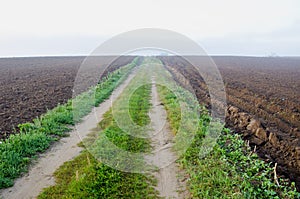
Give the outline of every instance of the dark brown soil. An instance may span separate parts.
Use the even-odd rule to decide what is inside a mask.
[[[6,138],[13,133],[18,124],[28,122],[44,113],[49,109],[55,108],[58,104],[62,104],[72,97],[72,91],[74,84],[75,77],[80,66],[85,57],[40,57],[38,58],[4,58],[0,59],[0,139]],[[129,56],[127,57],[123,57],[118,59],[111,64],[108,62],[109,58],[102,58],[100,63],[96,60],[94,61],[95,65],[101,64],[106,65],[110,65],[107,71],[111,71],[132,61],[134,57]],[[91,82],[83,86],[88,87],[94,82]]]
[[[297,187],[300,192],[300,91],[300,58],[294,58],[230,57],[212,57],[219,69],[222,75],[226,89],[228,106],[226,109],[226,125],[242,135],[245,140],[249,140],[252,147],[256,146],[258,155],[263,159],[274,163],[278,163],[278,172],[296,182]],[[198,76],[193,67],[184,60],[178,57],[160,57],[164,64],[169,66],[170,70],[177,69],[174,73],[179,72],[188,79],[194,89],[200,103],[205,103],[208,108],[210,107],[210,99],[206,85],[202,78]],[[199,57],[189,57],[201,65],[203,58]]]

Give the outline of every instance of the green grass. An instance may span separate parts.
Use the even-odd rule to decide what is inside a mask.
[[[132,63],[125,66],[108,75],[107,77],[89,91],[82,93],[74,99],[70,100],[64,105],[60,105],[44,114],[30,123],[21,124],[18,126],[20,130],[18,134],[11,136],[0,144],[0,188],[8,187],[13,185],[13,180],[23,172],[26,172],[31,161],[37,154],[46,150],[51,144],[53,142],[63,136],[67,136],[66,132],[70,131],[70,126],[80,121],[82,117],[88,114],[93,106],[96,106],[109,97],[115,87],[119,85],[124,79],[131,69],[137,65],[137,57]],[[75,102],[76,106],[73,106]]]
[[[55,173],[56,185],[45,189],[39,197],[40,199],[55,198],[157,198],[157,192],[154,188],[156,182],[153,176],[135,173],[125,172],[110,167],[98,160],[97,152],[102,153],[101,147],[107,144],[107,142],[112,142],[118,149],[138,153],[145,152],[150,150],[150,144],[148,139],[138,138],[124,132],[118,125],[114,119],[112,109],[103,115],[103,120],[99,123],[99,127],[83,142],[82,146],[88,147],[84,152],[73,160],[65,163]],[[135,124],[145,126],[150,123],[150,119],[148,113],[151,106],[150,102],[151,84],[146,84],[136,89],[129,98],[129,109],[130,115],[134,116],[132,119]],[[121,154],[117,153],[113,150],[107,149],[103,150],[105,154],[110,154],[109,158],[114,158],[120,164],[129,157],[121,157]],[[124,93],[118,99],[115,103],[122,101],[126,101],[128,97],[127,92]],[[133,83],[128,85],[128,87],[133,87],[136,82],[133,78]],[[129,161],[128,164],[132,165],[140,160],[134,160],[135,162]],[[103,135],[107,139],[101,139]],[[142,77],[137,75],[137,79]]]
[[[150,150],[150,143],[148,139],[140,138],[133,135],[127,133],[119,127],[115,120],[113,119],[112,110],[108,111],[110,112],[105,113],[103,120],[99,124],[99,128],[104,129],[100,134],[105,134],[106,138],[116,146],[120,149],[131,152],[135,153],[142,152],[146,152]],[[129,115],[134,123],[140,126],[145,126],[150,123],[150,119],[148,113],[151,106],[150,102],[151,84],[146,84],[136,89],[130,97],[129,102]],[[95,144],[101,146],[104,145],[98,142],[102,141],[104,142],[107,140],[99,140],[95,141],[99,143]],[[119,100],[123,100],[121,99],[127,97],[123,95],[124,96],[120,96]],[[90,145],[93,143],[85,143],[85,145]]]
[[[179,160],[184,170],[189,176],[188,187],[192,198],[240,198],[241,194],[238,185],[242,182],[232,167],[221,159],[219,159],[219,154],[215,151],[204,159],[199,159],[201,142],[204,137],[209,120],[208,116],[204,109],[200,117],[199,127],[191,145]],[[177,132],[180,122],[180,105],[176,95],[167,88],[162,86],[158,86],[158,91],[162,101],[163,102],[167,112],[167,117],[171,127],[175,133]]]
[[[150,95],[149,94],[151,91],[151,85],[149,84],[147,84],[140,87],[136,90],[134,92],[131,97],[129,101],[129,108],[130,106],[129,113],[131,118],[134,123],[140,126],[144,126],[148,124],[149,124],[150,120],[148,113],[149,109],[151,104],[149,103],[150,99]]]
[[[189,177],[188,188],[191,194],[192,198],[276,198],[300,198],[300,194],[295,190],[295,184],[289,185],[285,179],[279,179],[280,186],[276,185],[273,179],[273,169],[270,165],[259,159],[257,155],[252,153],[250,148],[246,146],[242,138],[238,135],[230,133],[229,128],[224,130],[213,149],[206,157],[201,158],[201,147],[203,139],[207,133],[208,129],[208,125],[211,119],[206,110],[202,108],[200,117],[198,130],[191,145],[183,156],[178,161]],[[161,98],[167,111],[169,121],[174,132],[177,132],[179,122],[180,118],[178,117],[180,106],[175,94],[163,86],[158,86],[158,90]]]
[[[177,99],[176,95],[167,88],[163,86],[157,85],[157,89],[161,100],[168,114],[167,115],[167,119],[170,124],[171,129],[175,136],[177,133],[180,125],[181,115],[181,111],[178,99]]]
[[[157,192],[148,185],[155,184],[155,183],[152,179],[142,174],[138,174],[122,172],[111,168],[97,161],[91,154],[85,151],[82,154],[71,161],[66,163],[55,172],[56,186],[46,188],[38,198],[40,199],[59,198],[101,198],[156,198]]]

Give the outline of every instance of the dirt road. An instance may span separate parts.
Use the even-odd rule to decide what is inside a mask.
[[[155,82],[155,76],[152,79],[152,97],[151,102],[153,107],[150,111],[149,115],[151,120],[151,125],[153,130],[150,133],[152,144],[153,150],[152,154],[145,157],[147,163],[153,165],[158,168],[158,171],[152,173],[157,178],[158,182],[156,189],[159,191],[161,197],[172,198],[186,198],[184,195],[185,186],[184,182],[180,182],[177,175],[181,172],[175,162],[177,158],[175,153],[172,151],[173,141],[173,136],[168,122],[167,121],[167,115],[166,111],[159,98]]]

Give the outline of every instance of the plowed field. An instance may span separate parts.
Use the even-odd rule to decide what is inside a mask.
[[[277,169],[280,174],[289,177],[291,180],[296,182],[298,190],[300,190],[300,87],[300,58],[288,58],[270,57],[266,58],[258,57],[213,57],[214,61],[220,70],[226,89],[228,107],[226,111],[226,125],[238,133],[242,134],[244,139],[249,141],[254,150],[254,148],[261,158],[269,162],[278,163]],[[198,75],[193,67],[186,61],[179,57],[159,57],[167,67],[175,69],[175,71],[180,73],[189,81],[196,93],[198,99],[200,103],[205,103],[208,108],[210,107],[210,99],[206,85],[202,78]],[[203,66],[203,58],[199,57],[189,57],[197,62],[198,66]]]
[[[64,103],[72,97],[72,90],[74,85],[74,81],[78,70],[85,57],[40,57],[38,58],[4,58],[0,59],[0,139],[6,137],[10,134],[13,133],[18,124],[30,121],[48,110],[53,108],[60,104]],[[120,58],[110,64],[109,62],[110,58],[101,58],[101,63],[94,59],[96,65],[110,65],[108,70],[113,70],[132,61],[134,57],[129,56]],[[86,88],[90,86],[92,85],[86,85]]]

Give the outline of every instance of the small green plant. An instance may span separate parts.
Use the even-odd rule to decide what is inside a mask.
[[[230,129],[225,129],[223,134],[218,141],[218,145],[220,146],[219,151],[223,158],[228,162],[235,167],[240,176],[244,179],[243,183],[240,186],[246,198],[300,198],[300,193],[296,191],[295,184],[293,183],[289,184],[285,179],[279,179],[279,187],[274,180],[274,175],[273,168],[270,164],[265,162],[258,158],[257,154],[253,153],[250,147],[245,144],[240,135],[230,133]]]

